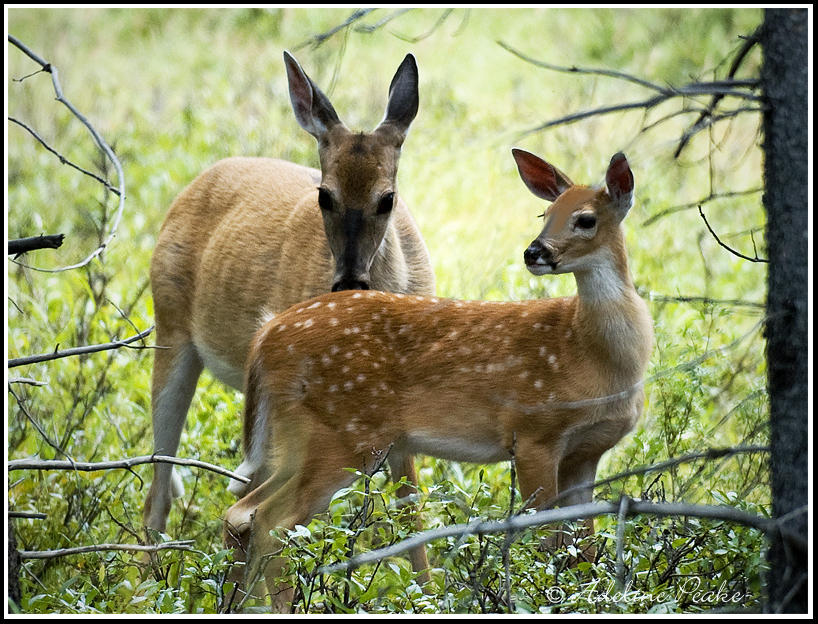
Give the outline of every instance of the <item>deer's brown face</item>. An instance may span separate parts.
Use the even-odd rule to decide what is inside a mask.
[[[396,200],[395,179],[401,146],[418,109],[418,74],[415,58],[408,54],[399,67],[390,85],[385,118],[372,133],[352,133],[343,125],[329,100],[303,71],[293,57],[285,54],[293,110],[300,125],[318,140],[322,174],[317,200],[321,211],[328,242],[335,261],[332,290],[369,289],[370,268],[387,232],[390,216]]]
[[[328,242],[335,262],[332,290],[369,289],[370,268],[386,234],[397,197],[395,182],[400,146],[386,129],[380,129],[370,134],[354,134],[339,126],[329,133],[328,144],[321,149],[322,182],[318,190],[318,201]]]

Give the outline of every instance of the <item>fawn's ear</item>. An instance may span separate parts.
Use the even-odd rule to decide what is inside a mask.
[[[620,221],[624,218],[632,205],[633,201],[634,177],[624,154],[620,152],[612,156],[606,175],[606,185],[608,194],[612,201],[612,207]]]
[[[524,183],[535,196],[553,202],[566,190],[573,185],[572,181],[563,173],[555,167],[533,154],[517,148],[513,148],[512,153],[517,165],[519,173]]]
[[[312,81],[306,74],[295,59],[288,52],[284,51],[284,60],[287,72],[290,97],[296,119],[304,129],[320,141],[329,129],[340,122],[337,114],[328,98]]]

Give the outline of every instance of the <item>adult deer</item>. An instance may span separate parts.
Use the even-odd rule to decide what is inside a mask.
[[[426,247],[406,204],[397,196],[396,175],[401,146],[418,109],[418,73],[414,57],[407,54],[391,82],[385,117],[372,133],[353,133],[344,126],[326,95],[318,89],[291,55],[284,53],[292,105],[299,124],[317,139],[321,170],[268,158],[231,158],[221,161],[197,177],[173,202],[161,229],[150,267],[158,344],[166,348],[155,351],[152,385],[152,411],[155,454],[175,455],[199,375],[205,366],[222,382],[242,390],[245,364],[252,336],[266,318],[317,294],[352,288],[407,293],[434,294],[434,276]],[[181,481],[168,464],[156,464],[143,516],[146,526],[164,531],[173,496],[181,495]],[[416,480],[411,456],[395,454],[389,464],[412,481]],[[416,554],[415,567],[426,568],[425,552]]]
[[[370,469],[387,453],[431,455],[452,460],[484,463],[508,460],[514,454],[522,499],[539,508],[565,489],[594,479],[599,457],[633,427],[641,412],[644,398],[641,383],[651,352],[653,333],[647,306],[636,293],[629,271],[621,222],[632,204],[634,181],[627,160],[621,152],[612,157],[602,189],[575,185],[557,169],[528,152],[513,150],[520,175],[534,195],[553,202],[545,214],[545,227],[524,253],[526,266],[535,275],[574,273],[577,296],[520,302],[462,301],[357,290],[318,297],[278,315],[257,332],[248,357],[244,422],[250,460],[255,468],[247,495],[229,508],[224,521],[227,542],[252,555],[247,572],[265,574],[274,609],[286,611],[293,589],[275,582],[285,562],[265,555],[280,547],[269,531],[304,523],[326,508],[332,494],[355,478],[344,467]],[[591,488],[575,490],[562,504],[591,501]]]

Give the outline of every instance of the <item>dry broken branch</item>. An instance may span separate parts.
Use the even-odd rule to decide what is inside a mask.
[[[155,326],[152,326],[147,329],[135,335],[123,340],[103,344],[78,347],[49,353],[10,359],[7,365],[8,369],[23,365],[45,362],[55,359],[104,351],[128,346],[135,342],[143,339],[149,335],[153,330]]]
[[[117,172],[118,184],[114,192],[119,196],[119,205],[109,231],[100,245],[81,261],[74,264],[53,269],[47,269],[27,265],[17,261],[13,261],[27,268],[43,272],[61,272],[82,267],[88,264],[95,258],[99,256],[111,242],[116,234],[125,207],[125,179],[121,164],[111,148],[91,124],[71,103],[63,94],[59,80],[57,68],[40,57],[12,35],[8,35],[8,40],[30,58],[41,66],[41,71],[48,72],[51,76],[53,88],[56,96],[56,100],[63,104],[87,129],[99,148],[113,165]],[[103,182],[106,189],[112,188],[107,182]]]
[[[246,483],[250,481],[248,477],[238,474],[219,466],[202,461],[170,456],[151,455],[104,462],[79,462],[72,460],[53,460],[21,459],[9,461],[7,465],[8,472],[19,470],[68,470],[88,472],[116,469],[130,469],[138,465],[157,463],[165,463],[200,468]]]

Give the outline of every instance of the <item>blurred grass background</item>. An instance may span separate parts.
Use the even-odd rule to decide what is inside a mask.
[[[397,186],[415,215],[430,250],[441,297],[518,299],[574,293],[571,276],[535,278],[522,266],[522,252],[539,231],[543,205],[520,182],[509,150],[516,145],[548,159],[578,182],[600,184],[611,154],[624,150],[636,177],[636,203],[625,222],[632,271],[639,291],[650,303],[657,335],[645,414],[637,430],[603,458],[599,477],[694,450],[766,441],[765,360],[758,307],[666,301],[656,295],[765,302],[765,267],[730,255],[709,235],[694,205],[709,195],[762,187],[759,115],[745,114],[697,135],[678,160],[672,154],[695,114],[670,115],[703,99],[674,100],[651,109],[601,116],[533,133],[544,122],[582,110],[645,98],[651,92],[615,78],[554,72],[524,62],[499,44],[555,65],[613,69],[670,86],[725,77],[730,55],[762,20],[760,8],[566,9],[526,8],[375,10],[316,45],[315,36],[346,22],[353,8],[109,9],[8,8],[7,31],[58,68],[65,96],[85,115],[116,152],[124,167],[127,195],[125,213],[113,245],[86,269],[51,275],[7,263],[7,346],[9,358],[126,337],[153,323],[147,268],[158,229],[173,197],[202,170],[220,158],[235,155],[274,156],[317,167],[316,141],[299,127],[291,111],[281,50],[289,50],[331,99],[342,120],[352,129],[370,130],[382,120],[390,79],[406,53],[414,53],[420,71],[420,110],[403,148]],[[8,395],[8,457],[109,459],[150,453],[150,351],[121,351],[27,367],[20,374],[49,382],[48,388],[15,387],[30,413],[28,418]],[[48,268],[78,261],[94,248],[109,225],[117,202],[95,182],[63,165],[17,125],[7,125],[7,238],[65,232],[64,247],[27,254],[25,264]],[[76,476],[46,472],[10,475],[9,509],[47,511],[48,520],[15,521],[21,546],[31,550],[128,539],[139,531],[144,490],[131,473]],[[14,47],[7,44],[7,108],[71,161],[96,171],[103,161],[83,127],[55,100],[49,77],[44,72],[19,81],[39,68]],[[767,506],[766,464],[756,456],[671,471],[660,483],[668,499]],[[179,453],[234,468],[239,462],[241,395],[223,388],[205,373],[200,383]],[[168,530],[173,537],[194,538],[205,552],[220,548],[220,516],[231,500],[220,477],[182,470],[189,497],[174,509]],[[83,611],[67,582],[77,571],[105,578],[106,558],[30,563],[24,609]],[[764,256],[762,194],[752,193],[703,203],[709,222],[724,241],[752,256],[753,246]],[[467,490],[482,467],[457,466],[423,459],[423,488],[451,479]],[[116,602],[100,601],[88,609],[196,610],[171,593],[168,605],[134,603],[134,579]],[[498,500],[508,486],[508,464],[486,471]],[[621,486],[632,495],[646,494],[652,478],[626,480]],[[756,76],[759,62],[757,49],[745,62],[738,78]],[[693,366],[685,363],[747,335],[746,339]],[[651,216],[685,203],[694,206],[651,222]],[[48,434],[48,441],[33,429],[32,419]],[[150,468],[135,470],[148,483]]]

